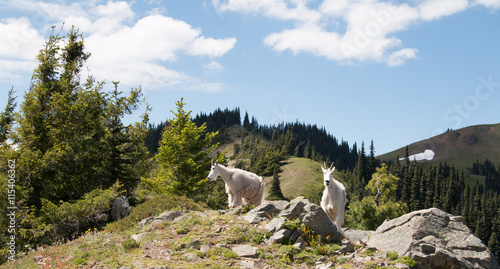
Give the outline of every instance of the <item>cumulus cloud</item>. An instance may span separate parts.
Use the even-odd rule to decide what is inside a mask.
[[[186,22],[155,13],[141,18],[137,17],[130,3],[119,1],[109,1],[105,4],[97,4],[93,1],[68,4],[58,3],[48,3],[30,0],[17,0],[1,3],[12,8],[27,11],[37,15],[30,18],[8,19],[4,24],[0,23],[0,33],[3,37],[13,33],[26,33],[30,38],[15,37],[14,41],[4,38],[0,40],[0,78],[8,75],[3,67],[8,65],[6,61],[33,60],[44,42],[42,35],[52,30],[51,26],[55,24],[75,25],[85,36],[86,50],[92,54],[88,61],[90,72],[99,80],[118,81],[129,86],[142,85],[144,89],[169,88],[206,91],[213,92],[219,91],[223,88],[223,84],[204,81],[194,78],[185,73],[168,68],[168,64],[178,60],[183,56],[191,56],[206,57],[211,59],[223,56],[235,46],[237,39],[230,37],[219,39],[203,36],[201,29],[194,28]],[[18,69],[32,70],[33,66],[29,67],[25,64],[17,64]]]
[[[34,29],[31,26],[28,18],[23,17],[21,18],[15,18],[7,19],[0,23],[0,46],[0,79],[12,83],[18,83],[22,78],[22,74],[29,74],[33,69],[36,66],[35,57],[41,47],[39,46],[44,43],[44,38]]]
[[[475,0],[474,4],[466,0],[433,0],[400,2],[376,0],[359,0],[355,1],[341,0],[323,0],[319,4],[315,1],[299,0],[212,0],[214,7],[221,12],[237,12],[245,14],[261,14],[270,18],[293,21],[293,27],[269,34],[263,38],[263,42],[274,50],[281,52],[289,50],[295,54],[300,53],[309,53],[342,63],[349,63],[370,61],[381,62],[391,66],[403,65],[406,61],[417,58],[418,48],[410,48],[404,47],[404,42],[396,36],[398,32],[407,30],[413,25],[427,21],[436,20],[465,10],[473,5],[481,5],[491,8],[500,8],[500,0]]]
[[[489,8],[496,9],[500,9],[500,0],[475,0],[474,3],[474,4],[478,5],[482,5],[485,6]]]

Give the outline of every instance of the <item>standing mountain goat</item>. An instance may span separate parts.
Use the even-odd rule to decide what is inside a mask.
[[[217,163],[218,161],[213,162],[213,159],[211,165],[211,170],[207,178],[212,181],[216,181],[219,175],[224,180],[226,192],[228,195],[228,200],[229,208],[234,208],[242,204],[242,202],[246,204],[260,205],[263,197],[264,185],[262,177],[256,175],[256,174],[239,169],[227,168]]]
[[[111,216],[114,221],[116,221],[120,220],[128,215],[129,213],[130,208],[128,198],[124,197],[126,196],[122,196],[117,198],[113,201],[111,212]]]
[[[323,172],[325,189],[322,197],[321,206],[326,213],[339,229],[344,223],[344,213],[346,202],[347,204],[346,191],[344,185],[333,178],[332,174],[335,169],[332,164],[330,168],[326,168],[326,163],[324,163],[324,167],[321,167]]]

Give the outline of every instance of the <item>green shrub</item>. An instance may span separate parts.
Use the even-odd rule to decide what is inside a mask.
[[[394,260],[398,259],[399,256],[397,252],[393,251],[392,252],[388,252],[387,254],[387,258],[391,259],[389,260]]]
[[[183,234],[188,234],[190,232],[190,228],[185,226],[181,226],[183,227],[178,227],[180,228],[176,229],[176,233],[180,235]]]
[[[236,210],[235,213],[237,215],[242,215],[247,213],[254,208],[255,208],[255,205],[249,204],[245,205],[243,205],[240,209]]]
[[[207,252],[206,256],[213,260],[218,260],[222,259],[225,260],[234,259],[238,258],[238,255],[236,253],[229,249],[222,247],[218,247],[220,248],[214,247],[216,248],[212,248]]]
[[[173,210],[185,210],[202,211],[206,209],[206,207],[200,204],[196,203],[191,199],[181,196],[161,194],[153,197],[141,204],[131,209],[131,211],[129,215],[120,221],[108,224],[106,229],[111,232],[122,232],[136,226],[137,223],[143,219],[152,216],[156,216],[166,211]]]
[[[136,241],[134,239],[130,238],[130,239],[125,240],[121,242],[122,247],[126,250],[134,249],[135,248],[139,248],[140,246],[140,244]]]
[[[417,262],[411,258],[407,256],[404,256],[400,258],[397,261],[397,262],[402,263],[407,265],[411,268],[415,267],[417,264]]]
[[[32,207],[29,212],[25,212],[24,219],[21,221],[19,231],[22,239],[26,240],[33,244],[49,244],[78,236],[89,228],[104,225],[108,219],[108,213],[111,207],[112,201],[118,196],[121,185],[117,182],[111,188],[104,190],[96,189],[89,193],[85,194],[83,198],[73,203],[63,202],[59,206],[46,199],[42,199],[42,207],[39,211]]]

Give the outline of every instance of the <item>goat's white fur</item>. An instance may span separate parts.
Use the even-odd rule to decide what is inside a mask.
[[[333,178],[332,174],[335,169],[332,164],[330,168],[325,167],[321,167],[323,172],[325,189],[323,192],[323,194],[321,202],[321,206],[326,213],[339,229],[344,223],[344,218],[345,206],[348,201],[346,195],[346,191],[344,185]]]
[[[112,217],[114,221],[116,221],[120,220],[125,217],[129,214],[130,208],[128,198],[124,197],[126,196],[122,196],[117,198],[113,201],[111,212],[111,217]]]
[[[260,205],[263,197],[264,187],[264,182],[262,177],[250,172],[234,168],[229,168],[212,161],[211,170],[207,177],[209,180],[216,181],[219,175],[224,180],[226,192],[228,196],[228,204],[229,208],[235,208],[243,203],[247,204]]]

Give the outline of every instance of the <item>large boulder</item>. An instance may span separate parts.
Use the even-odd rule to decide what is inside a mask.
[[[339,242],[345,237],[342,232],[330,219],[324,210],[319,206],[312,203],[307,203],[304,207],[303,213],[299,217],[302,223],[307,226],[313,231],[315,235],[319,235],[323,238],[326,238],[328,242]]]
[[[450,268],[500,268],[491,252],[477,237],[470,233],[470,229],[466,226],[462,217],[452,215],[436,208],[426,209],[412,212],[395,219],[385,221],[370,237],[367,243],[368,247],[373,247],[383,251],[395,251],[401,256],[408,256],[418,262],[420,268],[428,269],[433,268],[439,268],[443,269]]]
[[[272,219],[269,223],[265,224],[264,228],[271,233],[276,233],[275,237],[270,238],[272,243],[287,240],[293,234],[292,231],[282,231],[287,229],[282,225],[291,220],[299,219],[301,223],[307,226],[316,235],[318,235],[330,242],[341,242],[345,236],[343,234],[330,219],[321,207],[310,202],[301,195],[288,203],[283,201],[266,202],[248,212],[243,218],[253,224]],[[299,237],[291,239],[292,241]]]
[[[285,201],[275,201],[273,202],[267,201],[249,211],[244,217],[245,220],[253,224],[257,224],[263,221],[266,221],[272,219],[282,211],[288,203]]]

